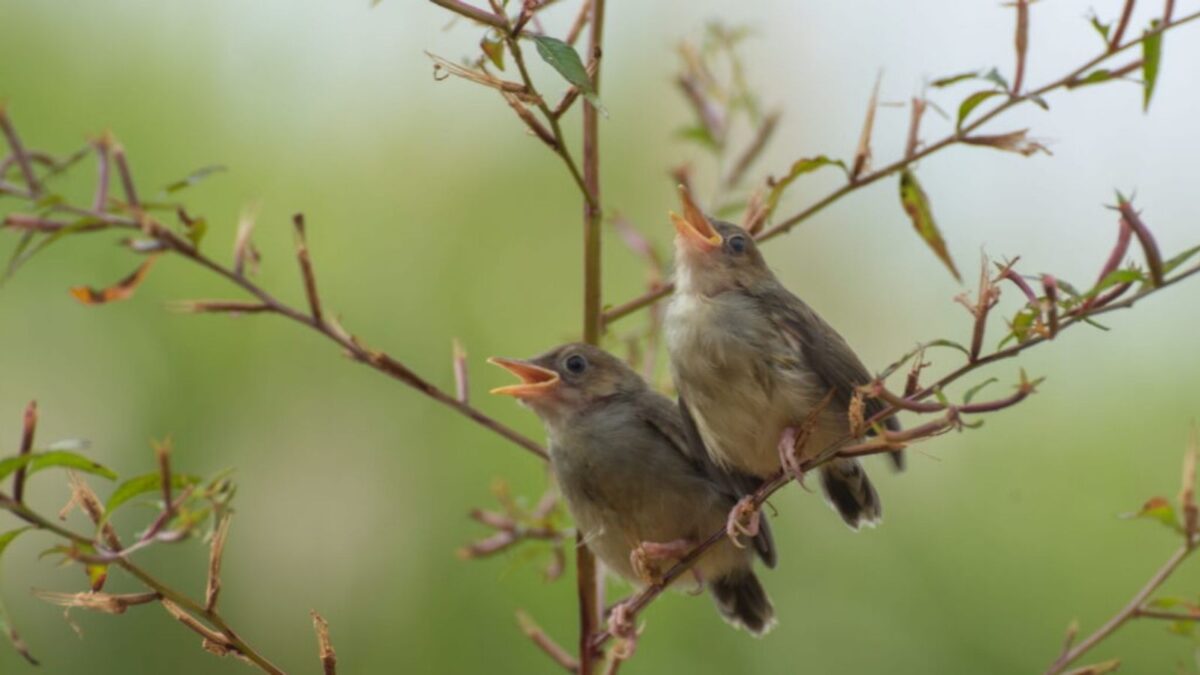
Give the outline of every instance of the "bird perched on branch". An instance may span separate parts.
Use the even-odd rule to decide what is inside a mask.
[[[850,430],[850,411],[856,388],[873,378],[844,339],[811,308],[785,288],[767,266],[750,233],[733,224],[707,218],[681,186],[685,215],[669,214],[676,229],[676,289],[665,315],[666,340],[683,419],[719,467],[765,479],[784,467],[800,478],[802,460],[835,448]],[[830,503],[852,529],[877,522],[881,516],[880,497],[858,461],[841,458],[820,466],[821,484]],[[731,537],[739,531],[753,533],[757,516],[754,504],[743,500],[728,524]],[[868,397],[862,401],[866,418],[882,408],[879,401]],[[887,427],[898,430],[896,419],[888,419]],[[891,454],[899,469],[903,457]]]
[[[621,360],[594,346],[568,343],[529,360],[498,358],[488,359],[522,379],[520,383],[495,389],[491,393],[513,396],[540,416],[547,432],[551,467],[568,508],[586,544],[610,570],[640,585],[656,581],[664,570],[722,527],[742,493],[706,456],[689,445],[678,409],[671,400],[651,389],[641,377]],[[737,547],[727,538],[706,550],[692,569],[710,590],[723,617],[759,636],[773,625],[773,607],[752,568],[755,550],[768,566],[774,567],[775,553],[769,529],[762,528],[754,539],[754,551]]]

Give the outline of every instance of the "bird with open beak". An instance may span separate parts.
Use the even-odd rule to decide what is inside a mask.
[[[797,475],[801,460],[836,447],[850,431],[849,410],[856,387],[871,382],[871,375],[843,338],[804,302],[787,290],[768,268],[750,233],[735,225],[706,217],[681,185],[684,215],[670,214],[676,230],[676,289],[665,315],[665,331],[673,378],[680,395],[681,414],[716,464],[729,472],[768,478],[785,466]],[[876,523],[882,517],[879,496],[858,461],[838,459],[820,466],[821,483],[827,499],[850,527]],[[754,531],[757,515],[751,503],[744,500],[730,517],[729,532]],[[876,399],[865,399],[865,415],[869,417],[882,406]],[[796,455],[796,439],[804,438],[803,457]],[[896,452],[891,456],[899,469],[903,459]],[[888,420],[888,428],[899,428],[894,418]]]
[[[538,415],[546,428],[552,472],[584,542],[610,570],[639,585],[656,580],[668,561],[676,561],[722,526],[740,495],[703,453],[695,453],[687,441],[678,409],[668,398],[652,390],[640,376],[622,361],[595,346],[568,343],[529,360],[498,358],[488,360],[520,378],[520,383],[494,389],[491,393],[513,396]],[[769,530],[761,529],[754,541],[754,551],[737,547],[727,538],[704,552],[693,569],[711,592],[723,617],[759,636],[773,625],[773,608],[752,568],[755,550],[768,566],[774,566],[775,554]]]

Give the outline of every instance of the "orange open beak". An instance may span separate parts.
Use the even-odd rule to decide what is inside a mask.
[[[488,358],[489,363],[502,367],[521,379],[521,383],[491,389],[490,394],[506,395],[524,399],[535,398],[546,394],[556,388],[560,380],[556,372],[533,364],[526,361],[496,357]]]
[[[685,186],[680,185],[679,190],[684,212],[683,218],[674,212],[668,213],[679,235],[684,240],[702,251],[707,252],[714,250],[722,244],[723,240],[719,233],[714,229],[708,219],[694,202]]]

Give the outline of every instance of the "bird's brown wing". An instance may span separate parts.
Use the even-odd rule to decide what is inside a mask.
[[[755,296],[763,313],[771,322],[799,351],[804,363],[834,391],[834,399],[841,406],[848,408],[856,387],[870,382],[873,377],[841,335],[801,300],[785,289],[779,289]],[[867,398],[865,402],[865,416],[869,417],[882,411],[885,406],[879,399]],[[888,453],[897,469],[904,469],[903,452]],[[898,421],[893,415],[883,423],[886,428],[893,431],[901,429]]]
[[[682,434],[683,446],[677,446],[696,468],[724,488],[735,501],[754,492],[762,482],[757,478],[746,473],[726,471],[714,463],[706,449],[690,411],[684,399],[681,395],[678,401],[679,417],[682,423],[680,430]],[[777,553],[767,517],[761,515],[759,532],[754,541],[755,550],[768,568],[774,568],[777,561]]]

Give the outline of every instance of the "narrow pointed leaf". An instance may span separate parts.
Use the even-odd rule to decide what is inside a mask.
[[[917,232],[934,253],[946,266],[957,280],[961,282],[961,277],[950,255],[934,220],[928,198],[913,173],[906,168],[900,175],[900,197],[903,207],[909,216]]]
[[[32,529],[32,526],[23,526],[0,534],[0,556],[2,556],[8,545],[20,535],[26,531]]]
[[[1143,49],[1143,68],[1144,110],[1148,110],[1153,92],[1158,76],[1161,59],[1162,33],[1158,32],[1146,36],[1142,43]],[[1150,30],[1154,31],[1159,27],[1160,23],[1158,19],[1151,21]]]
[[[171,183],[164,188],[165,193],[169,194],[177,192],[192,186],[198,183],[214,174],[226,171],[226,167],[222,165],[210,165],[201,168],[181,179]]]
[[[1003,92],[994,89],[990,90],[985,90],[974,93],[967,97],[960,105],[957,118],[957,128],[961,129],[964,122],[971,112],[986,100]]]
[[[597,108],[601,108],[597,98],[595,89],[583,63],[574,47],[559,39],[543,35],[533,37],[537,50],[542,59],[573,85]]]
[[[126,480],[117,487],[109,498],[105,506],[106,517],[110,516],[118,508],[132,499],[146,493],[161,493],[162,482],[161,473],[156,471]],[[201,478],[193,475],[173,473],[171,477],[172,489],[177,492],[202,482]]]
[[[787,174],[783,177],[773,181],[767,200],[767,215],[773,213],[782,194],[789,185],[799,177],[805,174],[810,173],[826,166],[836,166],[848,173],[848,169],[844,161],[832,159],[824,155],[814,157],[802,158],[793,162]]]
[[[11,457],[0,460],[0,481],[22,466],[27,466],[26,476],[30,476],[44,469],[55,467],[71,469],[103,477],[112,480],[116,479],[117,475],[109,469],[79,454],[62,450],[55,450]]]

